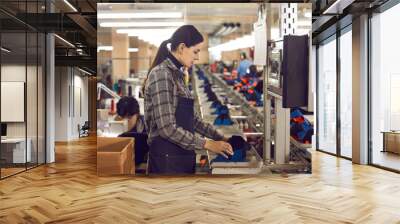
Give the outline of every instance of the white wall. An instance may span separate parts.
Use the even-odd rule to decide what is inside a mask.
[[[68,120],[69,115],[68,108],[68,102],[69,98],[68,94],[69,90],[68,91],[69,81],[69,69],[66,67],[56,67],[55,70],[55,141],[68,141],[68,127],[69,129]]]
[[[79,136],[78,130],[77,128],[78,124],[82,126],[88,119],[88,79],[89,78],[80,76],[81,75],[74,75],[74,93],[73,91],[74,96],[72,96],[74,101],[72,104],[74,106],[72,114],[73,119],[72,120],[72,134],[73,138],[78,138]],[[76,74],[76,70],[75,69],[75,74]]]
[[[78,128],[78,124],[83,125],[88,119],[88,77],[82,77],[83,73],[76,69],[71,67],[56,67],[56,80],[55,87],[56,85],[55,102],[55,127],[56,131],[55,136],[55,141],[70,141],[79,138]]]

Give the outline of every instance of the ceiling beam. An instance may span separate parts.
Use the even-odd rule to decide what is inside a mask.
[[[55,65],[58,66],[74,66],[87,67],[96,72],[97,62],[96,58],[89,56],[55,56]]]
[[[67,16],[83,29],[89,36],[90,37],[96,39],[97,31],[82,15],[78,14],[68,14]]]

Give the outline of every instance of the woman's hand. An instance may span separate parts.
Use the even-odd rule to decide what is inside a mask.
[[[204,147],[205,149],[215,153],[220,154],[226,158],[228,158],[228,155],[233,155],[233,150],[230,144],[224,141],[218,141],[210,140],[206,140],[205,146]]]

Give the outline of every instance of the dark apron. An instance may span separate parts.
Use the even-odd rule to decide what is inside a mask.
[[[149,173],[156,174],[195,174],[195,167],[196,155],[194,151],[184,149],[177,145],[158,136],[152,140],[149,151]],[[189,98],[179,97],[178,99],[178,103],[175,114],[176,125],[194,134],[194,100]]]

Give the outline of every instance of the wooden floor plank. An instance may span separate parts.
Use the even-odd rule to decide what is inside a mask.
[[[84,138],[84,139],[66,144],[56,144],[56,163],[40,167],[0,181],[0,223],[400,223],[400,175],[368,166],[355,165],[348,161],[318,152],[313,152],[313,174],[255,176],[213,177],[202,176],[184,177],[135,177],[131,176],[97,177],[96,172],[96,138]]]

